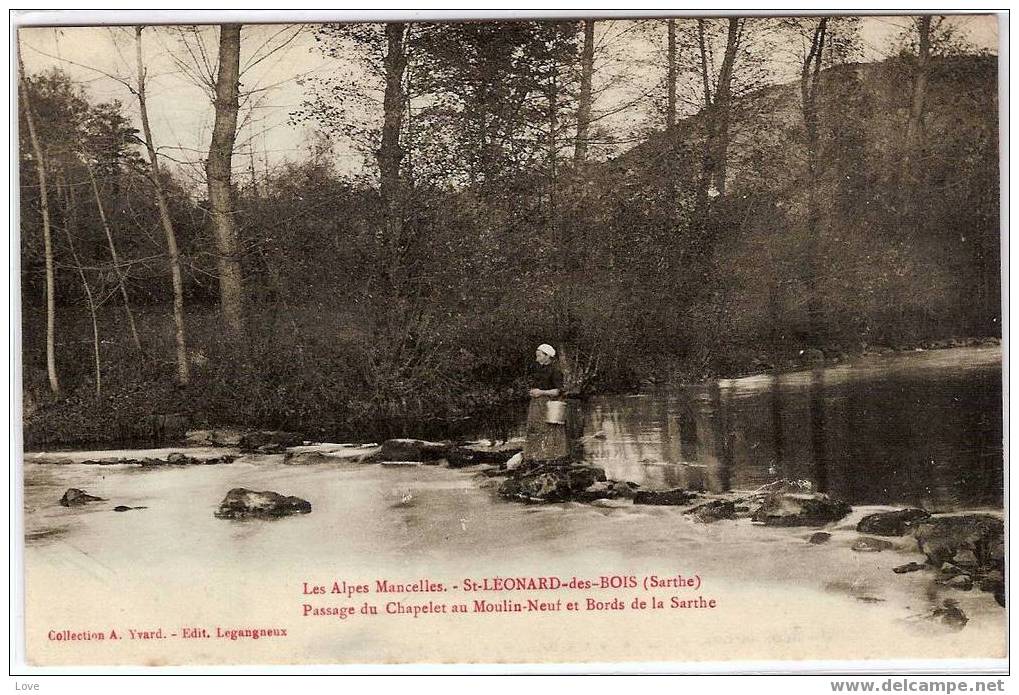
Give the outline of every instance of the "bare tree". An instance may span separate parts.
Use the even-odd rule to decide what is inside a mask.
[[[914,156],[919,147],[922,131],[931,56],[932,16],[924,15],[917,19],[918,49],[916,68],[914,72],[904,154],[901,164],[900,188],[906,188],[913,175]]]
[[[124,302],[124,307],[135,347],[144,357],[144,352],[139,335],[127,292],[125,279],[109,222],[106,213],[93,168],[87,157],[82,157],[90,180],[96,203],[97,208],[107,241],[119,289]]]
[[[229,336],[237,337],[243,333],[244,296],[237,230],[234,217],[234,204],[231,176],[232,159],[237,130],[240,57],[240,42],[241,24],[223,24],[220,29],[218,72],[215,84],[215,122],[206,167],[207,181],[214,234],[217,245],[217,259],[221,305],[225,328]]]
[[[183,283],[176,235],[163,188],[157,153],[151,131],[146,103],[146,71],[142,55],[142,26],[135,26],[137,74],[137,83],[134,89],[139,105],[144,141],[149,160],[149,177],[153,187],[167,246],[167,258],[173,286],[173,311],[175,330],[177,377],[180,384],[187,384],[190,380],[183,300]]]
[[[677,28],[675,19],[669,19],[667,23],[667,93],[666,124],[669,129],[676,124],[678,67],[677,58]]]
[[[704,95],[706,133],[702,159],[702,182],[699,193],[699,208],[704,206],[712,186],[719,195],[724,195],[726,182],[732,95],[732,84],[736,58],[740,45],[745,18],[729,17],[727,21],[727,33],[722,62],[712,91],[713,76],[709,72],[710,51],[706,34],[706,19],[698,19],[698,42],[702,82]]]
[[[801,106],[807,142],[807,217],[806,262],[802,265],[808,290],[808,315],[815,340],[820,340],[823,329],[822,307],[818,283],[821,267],[820,256],[821,216],[818,187],[819,187],[821,148],[819,137],[819,103],[821,87],[821,73],[828,30],[829,17],[820,17],[812,33],[810,46],[801,67],[800,76]]]
[[[579,169],[587,158],[587,154],[592,102],[592,83],[594,59],[595,19],[587,19],[583,21],[584,29],[584,39],[581,56],[581,75],[580,92],[577,113],[577,130],[574,154],[574,166]]]
[[[46,340],[47,372],[51,393],[58,394],[60,389],[56,368],[55,353],[55,292],[54,259],[51,232],[50,212],[47,187],[45,155],[36,130],[31,104],[30,90],[21,55],[20,43],[18,43],[18,62],[21,97],[24,106],[25,116],[36,162],[36,167],[40,196],[40,208],[42,219],[46,273],[46,289],[47,323]]]
[[[63,228],[73,260],[84,290],[86,303],[92,325],[94,372],[94,379],[96,396],[101,396],[102,388],[100,343],[97,314],[98,306],[97,300],[84,270],[74,242],[74,231],[77,209],[77,204],[74,193],[73,185],[68,185],[61,172],[57,180],[58,196],[62,190],[64,202],[64,211]]]
[[[407,63],[405,44],[406,24],[397,22],[385,24],[386,52],[383,62],[385,73],[384,113],[380,147],[377,154],[380,173],[380,193],[383,209],[384,243],[391,253],[387,261],[387,271],[391,288],[395,286],[400,267],[400,253],[403,222],[403,194],[400,173],[401,162],[404,154],[399,141],[406,101],[403,84],[403,76]]]

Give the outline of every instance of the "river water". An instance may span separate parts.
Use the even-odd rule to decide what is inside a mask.
[[[894,354],[852,365],[813,371],[722,380],[692,387],[652,389],[637,395],[594,398],[588,406],[587,431],[600,435],[588,439],[587,453],[615,477],[657,487],[701,487],[715,492],[756,488],[777,478],[808,480],[817,489],[855,504],[907,504],[939,512],[1003,505],[1002,406],[1001,353],[996,347]]]
[[[893,575],[891,567],[924,559],[911,538],[891,539],[894,547],[879,553],[854,553],[855,522],[865,514],[892,505],[919,504],[933,511],[981,509],[1000,512],[1002,496],[1000,349],[983,348],[890,356],[826,371],[751,378],[590,400],[587,415],[587,455],[614,476],[657,487],[688,486],[714,491],[753,488],[777,478],[805,479],[854,505],[853,515],[829,528],[833,538],[821,546],[807,542],[814,529],[767,529],[743,520],[702,525],[667,507],[602,508],[573,503],[531,506],[501,501],[490,480],[471,471],[432,466],[399,468],[353,463],[285,464],[282,456],[246,456],[229,465],[143,468],[124,465],[45,465],[46,456],[33,456],[25,468],[24,507],[28,658],[36,663],[272,663],[630,661],[656,662],[953,658],[1002,658],[1005,654],[1005,613],[988,594],[939,586],[930,572]],[[568,600],[622,601],[626,610],[410,616],[385,612],[391,600],[422,604],[433,595],[368,596],[382,612],[378,616],[308,617],[304,606],[361,605],[359,598],[308,596],[306,585],[422,579],[444,583],[441,601]],[[644,577],[650,575],[700,577],[699,588],[649,592],[628,587],[538,593],[466,593],[466,580],[497,576]],[[233,628],[269,625],[288,630],[285,640],[168,639],[70,643],[51,639],[52,631],[158,628],[180,635],[183,627]],[[313,513],[275,521],[224,521],[212,515],[225,492],[234,487],[276,491],[309,499]],[[635,610],[631,600],[713,597],[715,610]],[[67,487],[82,488],[109,501],[82,508],[63,509],[56,502]],[[930,618],[946,599],[956,601],[969,620],[961,630]],[[114,504],[146,507],[122,513],[111,511]]]

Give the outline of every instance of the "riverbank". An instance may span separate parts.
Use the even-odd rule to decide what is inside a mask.
[[[43,627],[66,628],[60,616],[83,615],[76,628],[94,631],[109,622],[109,606],[150,624],[238,627],[264,623],[288,630],[287,649],[213,642],[101,647],[109,663],[228,663],[251,658],[326,662],[431,660],[454,653],[462,661],[547,661],[553,653],[568,661],[639,659],[650,649],[663,660],[997,658],[1005,653],[1005,612],[998,604],[1002,562],[1001,350],[991,346],[871,356],[849,364],[679,387],[652,386],[630,395],[592,397],[588,403],[583,471],[515,468],[508,457],[519,441],[477,443],[480,451],[500,454],[506,465],[461,458],[466,468],[451,467],[452,442],[399,441],[384,446],[308,445],[292,434],[247,436],[220,431],[192,432],[192,444],[235,441],[237,445],[140,450],[28,453],[24,469],[26,556],[29,614],[36,659],[69,664],[74,652],[47,641]],[[303,595],[302,585],[422,581],[460,587],[469,579],[553,576],[567,586],[555,594],[448,591],[439,596],[378,597],[379,618],[324,619],[303,612],[347,605]],[[493,607],[528,601],[606,605],[608,609],[546,615],[472,608],[476,600]],[[468,618],[384,611],[392,600],[408,611],[427,603],[467,606]],[[699,586],[643,590],[643,578],[698,577]],[[661,612],[631,607],[654,596],[671,607]],[[605,588],[569,588],[573,577],[607,582]],[[624,646],[583,639],[590,634],[623,636]]]
[[[455,392],[427,393],[400,403],[355,400],[335,391],[309,386],[289,391],[291,400],[282,413],[251,414],[251,404],[236,401],[246,397],[236,384],[213,382],[181,387],[159,381],[118,388],[111,385],[101,399],[84,389],[58,401],[27,395],[24,401],[24,442],[26,450],[124,445],[185,444],[187,430],[226,430],[230,431],[281,430],[299,432],[304,438],[316,441],[374,441],[408,435],[437,439],[479,436],[502,438],[516,426],[515,408],[526,402],[524,383],[514,382],[465,384]],[[641,360],[594,383],[590,395],[631,393],[643,386],[672,383],[697,383],[719,378],[735,378],[761,374],[781,374],[809,368],[842,366],[890,355],[1001,345],[998,338],[970,338],[930,341],[897,347],[860,345],[851,354],[834,347],[825,352],[810,349],[763,352],[736,350],[681,364],[667,358]],[[271,397],[286,401],[288,391],[281,385]]]
[[[924,509],[868,505],[865,516],[841,498],[817,491],[810,480],[774,480],[753,490],[645,487],[636,481],[608,479],[603,468],[585,462],[521,463],[519,442],[457,444],[404,439],[387,441],[379,445],[326,444],[285,446],[267,436],[268,443],[253,452],[250,439],[244,442],[248,450],[219,447],[193,447],[182,451],[171,449],[26,454],[25,462],[33,468],[26,475],[33,478],[38,466],[76,471],[234,468],[234,462],[263,466],[306,467],[330,472],[336,464],[355,464],[389,469],[465,469],[474,473],[473,486],[494,491],[500,499],[532,505],[579,503],[607,509],[669,507],[696,524],[734,523],[743,519],[764,527],[815,529],[806,541],[816,546],[831,542],[834,529],[856,531],[850,550],[863,553],[916,549],[925,555],[922,562],[911,561],[892,568],[895,575],[926,571],[934,585],[968,592],[975,588],[989,593],[1004,608],[1004,534],[1002,510],[963,510],[941,515]],[[250,513],[272,517],[290,516],[290,507],[272,510],[272,498],[303,505],[301,513],[312,513],[312,503],[296,497],[283,497],[274,491],[256,492],[232,487],[229,496],[261,495],[270,500]],[[110,507],[116,502],[73,486],[65,491],[58,504],[64,507]],[[954,598],[945,598],[938,615],[960,628],[966,621]],[[26,536],[34,541],[52,534],[51,529],[29,530]],[[395,505],[411,505],[415,496],[410,491],[402,493]],[[118,504],[113,511],[143,510],[149,507]],[[243,514],[243,504],[234,500],[231,514]],[[852,527],[844,524],[848,517],[859,519]]]
[[[25,483],[27,643],[30,661],[48,664],[80,663],[82,653],[46,638],[50,629],[101,630],[139,625],[173,631],[179,626],[217,627],[271,626],[287,630],[287,640],[131,641],[88,645],[90,663],[313,663],[447,661],[498,663],[512,662],[645,660],[650,652],[659,661],[970,658],[995,659],[1005,655],[1005,613],[988,593],[947,586],[932,569],[896,575],[894,567],[927,561],[912,536],[886,537],[889,546],[872,551],[855,550],[862,518],[889,507],[862,506],[823,528],[767,526],[745,517],[703,524],[680,507],[640,504],[608,507],[570,501],[524,506],[500,499],[497,479],[473,471],[426,465],[396,467],[321,459],[315,464],[286,464],[284,454],[244,456],[224,465],[146,467],[123,465],[29,465]],[[448,590],[428,596],[366,596],[356,602],[378,604],[378,617],[319,618],[303,610],[348,604],[339,598],[307,596],[301,586],[337,582],[374,587],[377,579],[406,584],[423,578]],[[309,501],[312,512],[283,519],[233,521],[214,517],[228,489],[273,490]],[[590,589],[467,591],[464,578],[489,586],[499,577],[576,577],[594,582]],[[576,601],[583,609],[573,614],[475,611],[473,603],[527,602]],[[409,609],[430,599],[437,604],[466,604],[469,614],[386,612],[390,601]],[[68,509],[57,502],[68,487],[79,487],[107,501]],[[696,578],[697,585],[645,589],[644,578]],[[655,596],[670,608],[635,610],[633,600]],[[677,602],[714,601],[714,609],[675,608]],[[623,609],[587,610],[588,598],[598,606],[624,605]],[[811,542],[819,531],[830,535],[824,543]],[[133,508],[117,514],[114,504]]]

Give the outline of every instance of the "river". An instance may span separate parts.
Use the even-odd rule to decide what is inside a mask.
[[[698,524],[669,507],[602,508],[574,503],[528,506],[500,501],[492,481],[471,471],[432,466],[399,468],[353,463],[285,464],[282,456],[246,456],[229,465],[143,468],[125,465],[44,465],[45,454],[25,464],[24,507],[28,657],[36,663],[274,663],[626,661],[695,662],[948,658],[997,659],[1006,655],[1005,613],[988,594],[937,585],[930,572],[893,575],[891,567],[923,559],[911,537],[895,538],[885,552],[854,553],[855,522],[866,513],[896,505],[920,505],[932,511],[1002,510],[1001,349],[976,348],[886,356],[828,370],[727,380],[692,387],[652,388],[637,395],[592,398],[587,405],[587,456],[614,477],[653,487],[681,486],[716,491],[750,489],[779,478],[801,479],[854,505],[853,514],[827,529],[833,538],[821,546],[807,542],[814,529],[761,527],[744,520]],[[435,597],[412,593],[378,598],[379,616],[308,617],[303,607],[363,603],[359,598],[309,596],[308,587],[340,581],[371,586],[380,578],[401,582],[424,578],[444,584],[443,602],[537,598],[620,600],[628,607],[618,612],[478,613],[463,616],[386,614],[389,599],[420,604]],[[467,580],[498,576],[645,577],[698,576],[699,589],[649,592],[631,588],[466,594]],[[273,521],[225,521],[212,516],[221,498],[233,487],[278,491],[310,500],[312,514]],[[175,638],[68,643],[53,639],[54,630],[105,631],[132,627],[174,630]],[[183,627],[227,628],[278,625],[289,634],[281,640],[181,639]],[[639,610],[629,602],[649,596],[716,599],[715,610]],[[56,501],[71,486],[110,500],[83,508],[62,508]],[[946,599],[957,602],[969,620],[962,630],[930,618]],[[117,514],[112,504],[146,507]]]

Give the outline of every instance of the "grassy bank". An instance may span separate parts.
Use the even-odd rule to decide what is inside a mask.
[[[57,343],[63,390],[58,397],[48,392],[43,345],[24,342],[24,434],[26,448],[105,445],[135,440],[141,443],[151,440],[151,415],[174,415],[186,428],[287,429],[321,441],[364,441],[402,435],[445,437],[484,427],[507,427],[518,409],[511,406],[526,399],[526,376],[535,346],[543,334],[539,325],[529,331],[496,331],[483,320],[459,318],[402,328],[390,334],[366,328],[365,318],[346,311],[327,315],[306,308],[298,311],[264,312],[246,342],[231,344],[222,341],[216,312],[192,313],[189,322],[192,381],[184,386],[174,383],[171,328],[165,314],[143,310],[138,317],[146,355],[138,354],[118,314],[109,313],[101,325],[102,390],[96,394],[91,342],[84,340]],[[622,393],[650,383],[687,382],[839,363],[869,352],[946,348],[991,342],[996,338],[931,340],[893,346],[831,345],[820,352],[790,344],[680,346],[683,351],[620,340],[607,345],[597,374],[588,385],[587,393]],[[65,335],[89,335],[84,326],[71,326]],[[37,334],[27,314],[28,336]]]

